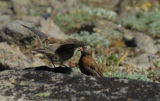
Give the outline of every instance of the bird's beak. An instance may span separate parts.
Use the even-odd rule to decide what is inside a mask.
[[[81,51],[82,53],[83,49],[82,46],[81,48],[80,46],[79,51]]]

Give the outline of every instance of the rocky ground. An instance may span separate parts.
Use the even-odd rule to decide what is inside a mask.
[[[158,101],[160,100],[159,95],[160,97],[160,85],[154,83],[150,83],[139,81],[120,78],[105,78],[107,77],[101,78],[96,78],[82,75],[64,74],[56,73],[49,71],[47,71],[47,67],[39,67],[39,71],[37,67],[34,71],[34,69],[20,70],[8,70],[0,74],[0,81],[1,79],[0,90],[1,90],[0,95],[1,100],[6,101],[12,99],[11,101],[44,101],[70,100],[77,101],[82,100],[87,101],[94,100],[98,101],[99,100],[104,101],[108,100],[119,101],[154,101]]]
[[[160,93],[159,95],[160,69],[160,46],[159,31],[160,27],[159,20],[160,14],[158,13],[159,9],[159,0],[140,0],[142,1],[134,0],[114,0],[114,2],[109,0],[46,0],[48,1],[40,0],[0,0],[0,80],[1,81],[0,88],[0,98],[4,101],[20,101],[27,100],[31,101],[66,100],[101,100],[126,101],[124,100],[133,101],[159,101]],[[41,54],[36,54],[31,52],[34,45],[33,33],[22,26],[22,24],[31,27],[33,27],[45,33],[49,36],[63,40],[70,38],[74,38],[81,41],[85,41],[92,46],[94,59],[105,68],[104,78],[97,78],[86,76],[79,71],[77,64],[80,54],[77,50],[72,59],[66,62],[67,67],[50,68],[52,64]]]

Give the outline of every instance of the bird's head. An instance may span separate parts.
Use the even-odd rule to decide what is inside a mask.
[[[82,54],[88,55],[92,54],[92,52],[91,47],[87,45],[87,46],[80,47],[79,52],[80,50]]]

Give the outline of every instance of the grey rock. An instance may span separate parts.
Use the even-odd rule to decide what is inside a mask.
[[[38,29],[44,33],[47,33],[45,34],[51,37],[57,38],[63,40],[67,37],[60,29],[53,21],[50,21],[50,19],[45,20],[45,19],[39,16],[25,16],[21,19],[23,19],[23,21],[29,22],[34,24],[36,26],[40,26],[40,29]],[[27,26],[31,28],[34,26],[30,25],[31,26]]]
[[[34,56],[30,54],[31,55],[26,55],[19,50],[21,49],[17,46],[11,46],[9,45],[5,42],[1,43],[0,44],[0,70],[11,69],[22,69],[22,68],[38,66],[45,65],[43,61],[37,57]]]
[[[126,61],[125,62],[125,63],[130,64],[130,65],[135,67],[136,69],[137,67],[136,71],[137,69],[142,70],[147,69],[154,66],[154,62],[155,63],[160,61],[160,56],[157,56],[153,54],[142,54],[138,56],[137,56],[134,58],[129,59]],[[160,66],[160,64],[157,65]]]
[[[107,8],[112,9],[116,9],[114,8],[120,9],[118,8],[116,7],[118,6],[120,2],[123,2],[120,0],[113,0],[115,1],[107,0],[100,0],[96,1],[98,0],[93,1],[87,0],[78,0],[82,3],[88,3],[92,5],[103,6],[107,6]]]
[[[155,62],[156,62],[160,61],[160,56],[154,55],[158,52],[158,48],[153,39],[147,35],[146,35],[143,33],[142,33],[137,32],[133,34],[133,37],[136,39],[137,43],[137,47],[136,49],[140,51],[141,51],[141,55],[139,55],[133,58],[130,58],[127,62],[127,64],[129,64],[137,68],[142,69],[147,69],[153,66]]]
[[[130,38],[132,43],[130,44],[133,44],[134,48],[137,52],[139,55],[139,53],[142,54],[135,57],[130,58],[126,61],[122,61],[122,63],[126,63],[137,68],[141,70],[142,69],[147,69],[152,66],[153,66],[154,62],[160,61],[160,57],[155,55],[160,49],[160,45],[158,40],[156,41],[154,40],[149,36],[143,33],[138,32],[134,32],[126,29],[111,22],[102,20],[98,20],[97,22],[96,20],[96,28],[100,29],[101,30],[106,30],[106,31],[111,29],[115,29],[121,32],[122,34],[122,35],[118,37],[120,38],[125,37],[129,37],[128,39]],[[133,43],[134,41],[135,45]],[[134,39],[133,41],[131,40]],[[123,41],[125,41],[124,39]]]
[[[36,26],[37,26],[41,25],[41,21],[44,20],[41,16],[31,16],[27,15],[29,16],[23,16],[21,17],[22,21],[30,23],[32,23]],[[34,26],[30,25],[28,25],[32,27]]]
[[[14,21],[13,21],[9,23],[2,29],[0,37],[2,40],[9,42],[9,41],[12,42],[16,42],[27,39],[32,38],[33,35],[30,33],[29,32],[26,28],[25,28],[20,24],[29,25],[33,25],[33,23],[25,22],[20,20],[16,20]]]
[[[146,53],[151,54],[155,54],[158,50],[155,44],[154,45],[154,40],[149,36],[143,33],[138,32],[134,32],[126,29],[122,27],[119,25],[117,25],[111,22],[102,20],[98,20],[97,22],[96,20],[96,28],[100,29],[101,30],[106,30],[106,31],[110,29],[115,29],[121,32],[123,35],[120,36],[120,38],[123,37],[127,37],[129,36],[134,38],[136,42],[137,45],[136,45],[138,49],[145,52]]]
[[[159,53],[160,51],[160,39],[156,39],[155,41],[154,39],[154,44],[155,44],[158,50]]]
[[[31,16],[29,17],[24,17],[23,20],[17,20],[10,22],[6,25],[4,27],[0,32],[1,33],[0,36],[1,41],[6,41],[11,43],[14,42],[14,43],[27,41],[30,42],[33,40],[33,36],[35,36],[35,34],[33,34],[33,32],[29,30],[22,26],[23,25],[27,26],[31,28],[36,27],[34,26],[40,25],[41,27],[42,32],[46,33],[46,30],[48,30],[48,34],[47,34],[48,36],[64,40],[65,39],[68,37],[61,31],[57,25],[52,22],[51,21],[51,25],[49,28],[49,22],[48,20],[44,20],[42,17],[38,17],[32,16],[32,20],[31,17]]]
[[[155,54],[158,50],[154,43],[153,39],[147,35],[146,34],[137,32],[138,33],[135,33],[133,34],[137,41],[138,47],[140,49],[145,51],[146,53],[151,54]]]
[[[1,14],[0,12],[0,28],[1,30],[4,26],[5,25],[10,22],[12,18],[10,17],[12,16],[5,14]]]
[[[22,101],[20,100],[31,101],[36,100],[40,101],[44,101],[71,100],[82,101],[80,100],[87,101],[100,101],[98,100],[104,101],[108,100],[109,101],[130,101],[159,101],[160,99],[160,84],[156,83],[138,81],[134,80],[118,78],[106,78],[108,77],[100,78],[96,78],[89,76],[82,75],[64,74],[56,73],[49,71],[44,71],[24,70],[5,70],[7,71],[0,72],[0,96],[3,100],[4,101],[8,101],[8,99],[12,101]]]
[[[77,6],[77,0],[48,0],[47,2],[43,0],[36,0],[32,1],[32,0],[23,1],[19,2],[19,0],[10,0],[12,1],[11,4],[12,9],[13,7],[13,12],[16,14],[21,14],[25,15],[32,14],[36,14],[37,11],[39,15],[43,15],[47,13],[51,13],[52,11],[52,9],[53,7],[54,13],[63,13],[67,11],[72,9]]]
[[[137,45],[137,49],[138,49],[145,52],[146,53],[151,54],[155,54],[158,50],[155,44],[154,45],[154,40],[149,36],[143,33],[137,32],[133,32],[122,27],[117,26],[116,28],[121,32],[124,33],[124,36],[130,36],[134,38],[135,38],[136,43]]]
[[[67,39],[67,35],[64,34],[64,32],[62,32],[58,26],[52,21],[51,23],[50,20],[51,19],[45,20],[43,18],[43,21],[42,19],[40,23],[41,27],[41,31],[46,33],[47,31],[47,35],[51,37],[57,38],[63,40]]]
[[[68,12],[67,11],[77,8],[75,7],[78,7],[78,1],[76,0],[50,0],[51,3],[54,7],[54,11],[56,14]]]
[[[10,0],[1,0],[0,3],[0,15],[3,14],[1,15],[6,14],[10,14],[8,15],[12,14],[12,12],[10,8],[11,4],[10,6]]]

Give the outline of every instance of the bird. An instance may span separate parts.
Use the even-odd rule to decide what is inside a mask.
[[[93,76],[98,77],[103,77],[103,71],[101,66],[97,64],[95,60],[92,58],[92,54],[91,47],[87,45],[83,47],[79,47],[81,48],[79,49],[81,52],[81,56],[78,63],[80,71],[84,74]]]
[[[32,50],[43,54],[46,55],[53,65],[55,68],[55,63],[57,63],[61,65],[65,66],[64,63],[67,60],[71,58],[74,54],[75,49],[79,47],[85,46],[86,44],[85,42],[79,41],[75,39],[69,39],[65,40],[55,39],[57,38],[47,36],[45,33],[39,31],[24,25],[21,25],[33,32],[36,36],[39,41],[40,47],[34,49]]]
[[[65,66],[64,63],[65,61],[71,58],[74,54],[75,49],[79,47],[81,47],[85,44],[81,43],[77,44],[79,43],[70,42],[66,42],[65,40],[65,43],[61,44],[58,43],[50,44],[46,46],[46,45],[43,47],[37,48],[33,50],[36,51],[40,53],[45,54],[52,63],[54,66],[54,63],[57,63],[61,65]]]

